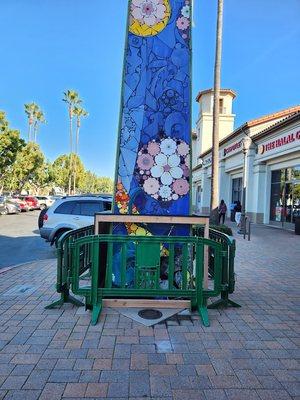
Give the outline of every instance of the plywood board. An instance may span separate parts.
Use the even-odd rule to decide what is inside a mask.
[[[103,302],[104,307],[121,308],[123,307],[128,308],[167,308],[182,309],[189,308],[191,303],[190,300],[162,300],[140,299],[104,299]]]

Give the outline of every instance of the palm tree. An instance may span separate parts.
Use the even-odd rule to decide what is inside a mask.
[[[75,106],[73,110],[73,113],[76,117],[76,131],[75,150],[75,155],[78,156],[79,144],[79,135],[81,124],[81,118],[86,117],[88,116],[88,112],[83,108],[78,106]],[[74,166],[74,174],[73,191],[75,194],[76,186],[76,181],[77,157],[75,157],[74,160],[75,161]]]
[[[38,109],[34,115],[34,142],[37,142],[37,136],[39,125],[43,123],[46,123],[45,117],[43,112],[39,107]]]
[[[37,111],[38,111],[38,107],[36,103],[32,102],[24,105],[26,116],[27,114],[28,120],[28,126],[29,124],[28,131],[28,141],[29,143],[32,139],[32,129],[34,122],[34,116]]]
[[[79,93],[73,90],[68,90],[64,93],[64,97],[62,100],[68,104],[69,119],[70,127],[69,125],[70,143],[70,168],[69,189],[69,194],[71,194],[72,175],[73,167],[72,163],[73,143],[73,115],[74,107],[82,102],[79,97]]]
[[[216,39],[216,49],[214,73],[214,94],[213,117],[212,159],[211,193],[211,202],[210,206],[211,210],[211,222],[218,225],[218,214],[219,192],[219,112],[220,112],[219,108],[221,72],[221,65],[222,43],[223,19],[223,0],[218,0],[217,28]]]

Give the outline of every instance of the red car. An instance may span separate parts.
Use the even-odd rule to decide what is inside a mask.
[[[40,209],[40,205],[37,199],[38,198],[36,198],[32,196],[19,196],[19,200],[20,199],[26,202],[28,206],[29,210],[35,210]]]
[[[29,207],[26,201],[16,197],[11,198],[11,201],[13,201],[19,205],[20,209],[22,212],[26,212],[29,211]]]

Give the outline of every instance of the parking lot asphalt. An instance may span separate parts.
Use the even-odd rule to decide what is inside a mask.
[[[39,211],[32,211],[19,214],[20,215],[10,215],[0,216],[0,269],[33,261],[55,258],[55,248],[53,248],[40,237],[37,223]]]

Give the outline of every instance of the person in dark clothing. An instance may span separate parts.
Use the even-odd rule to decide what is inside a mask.
[[[225,218],[227,210],[227,208],[226,204],[223,199],[221,201],[218,209],[219,213],[219,222],[220,224],[221,220],[223,220],[222,224],[226,223],[225,222]]]
[[[238,228],[239,226],[240,228],[241,221],[241,217],[242,207],[240,201],[237,201],[235,208],[234,206],[235,216],[235,220]]]

